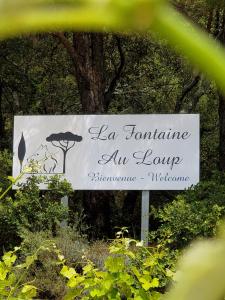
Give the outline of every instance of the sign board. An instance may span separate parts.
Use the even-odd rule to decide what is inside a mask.
[[[16,116],[14,122],[14,145],[13,176],[16,177],[32,160],[39,163],[38,173],[47,175],[62,174],[72,185],[75,190],[182,190],[198,183],[199,179],[199,115],[191,114],[153,114],[151,115],[68,115]],[[24,179],[31,174],[25,174]]]

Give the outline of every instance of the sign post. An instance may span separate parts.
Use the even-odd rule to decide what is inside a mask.
[[[141,210],[141,240],[143,241],[145,246],[149,245],[148,244],[149,226],[149,202],[150,192],[148,191],[142,191],[142,195]]]
[[[18,176],[23,168],[32,161],[37,161],[42,166],[36,174],[50,176],[61,174],[70,182],[75,190],[142,190],[142,226],[141,235],[143,240],[147,241],[149,209],[149,190],[183,190],[199,182],[199,114],[153,114],[151,115],[70,115],[16,116],[14,120],[14,140],[13,177]],[[24,181],[32,174],[26,173],[20,181]],[[40,189],[46,189],[45,185],[41,184]]]
[[[61,203],[64,207],[68,209],[69,208],[68,203],[69,199],[68,201],[68,196],[65,196],[61,198]],[[65,220],[64,219],[61,223],[61,227],[66,227],[67,225],[67,221]]]

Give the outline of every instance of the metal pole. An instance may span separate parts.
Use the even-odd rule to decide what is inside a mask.
[[[68,210],[68,196],[65,196],[61,198],[61,205],[65,206]],[[65,220],[64,219],[61,223],[61,227],[66,227],[67,225],[67,221]]]
[[[149,245],[148,244],[149,225],[149,208],[150,192],[148,191],[142,191],[142,195],[141,212],[141,240],[143,240],[145,246]]]

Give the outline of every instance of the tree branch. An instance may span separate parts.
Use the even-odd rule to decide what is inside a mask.
[[[75,141],[73,141],[72,145],[67,148],[67,152],[68,151],[75,145]]]
[[[206,29],[208,33],[211,33],[212,29],[213,19],[214,11],[213,7],[212,9],[209,9],[209,14],[208,16]]]
[[[178,98],[177,99],[174,112],[177,113],[179,113],[181,110],[183,102],[184,99],[187,95],[199,82],[201,78],[202,77],[198,74],[197,74],[190,83],[185,86],[182,93],[180,97]]]
[[[67,51],[73,62],[75,61],[75,51],[71,42],[68,40],[63,32],[56,32],[52,34],[54,35],[53,36],[57,37],[61,43],[65,48]]]
[[[65,151],[64,146],[63,147],[60,143],[60,146],[56,145],[53,140],[52,142],[51,140],[51,144],[56,147],[62,149],[60,150]]]
[[[205,93],[206,92],[200,91],[193,97],[192,102],[192,104],[190,108],[188,109],[188,113],[192,113],[195,112],[197,105],[198,104],[200,99]]]
[[[115,36],[116,42],[117,42],[117,46],[120,58],[120,63],[117,70],[116,69],[115,75],[111,81],[107,90],[104,95],[104,101],[105,111],[107,111],[110,103],[112,99],[112,95],[115,90],[117,83],[121,76],[121,74],[125,64],[125,56],[122,48],[120,36]]]

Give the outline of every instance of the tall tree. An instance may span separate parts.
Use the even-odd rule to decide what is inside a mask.
[[[219,167],[221,171],[225,171],[225,94],[219,91],[218,90],[219,100],[218,112],[219,116]],[[216,22],[217,27],[215,28],[216,30],[216,34],[218,38],[225,47],[225,6],[222,11],[222,20]]]
[[[225,46],[225,5],[224,1],[218,0],[215,1],[207,0],[208,5],[210,13],[209,14],[208,30],[215,38],[216,39],[220,41],[223,46]],[[218,98],[219,104],[218,104],[219,126],[219,168],[221,171],[225,171],[225,95],[219,89],[218,91]]]
[[[110,104],[113,98],[113,93],[119,80],[124,66],[125,60],[121,44],[120,38],[116,36],[117,47],[120,59],[119,64],[112,78],[109,81],[109,76],[106,72],[105,64],[104,41],[107,37],[101,33],[89,33],[79,32],[73,33],[72,42],[64,33],[60,32],[55,34],[67,50],[72,60],[74,68],[74,72],[76,79],[83,113],[107,113]],[[90,225],[95,227],[95,235],[102,235],[111,236],[111,206],[110,201],[113,201],[113,193],[97,192],[90,191],[88,192],[84,192],[83,203],[89,224]]]

